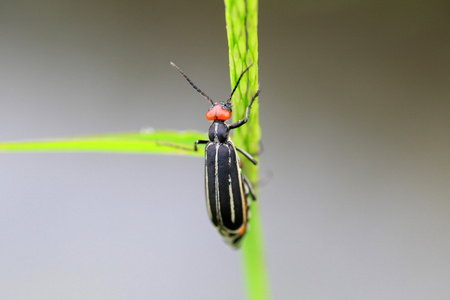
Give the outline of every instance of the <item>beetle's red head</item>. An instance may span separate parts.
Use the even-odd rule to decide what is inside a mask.
[[[231,107],[231,103],[221,102],[219,103],[215,103],[208,111],[206,115],[206,119],[212,121],[218,120],[223,121],[225,121],[231,118],[232,112]]]

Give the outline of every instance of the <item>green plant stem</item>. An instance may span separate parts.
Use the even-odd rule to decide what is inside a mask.
[[[75,137],[71,138],[50,139],[29,141],[0,142],[0,153],[5,152],[19,153],[30,152],[91,152],[114,153],[131,153],[154,154],[177,155],[204,156],[203,151],[194,151],[193,141],[205,138],[206,134],[201,132],[191,131],[186,131],[182,132],[171,130],[152,130],[140,132],[93,135]]]
[[[245,114],[246,108],[259,87],[258,80],[258,41],[257,36],[258,0],[225,0],[226,17],[229,52],[231,86],[234,87],[239,76],[246,67],[253,63],[248,73],[241,82],[235,94],[233,101],[234,105],[233,112],[236,119],[242,119]],[[252,202],[251,207],[251,217],[248,230],[244,239],[242,249],[242,258],[247,295],[249,300],[270,300],[270,290],[268,282],[268,276],[265,258],[262,225],[258,202]],[[236,145],[245,149],[250,153],[258,153],[259,149],[261,133],[258,115],[258,100],[253,105],[247,125],[239,128],[234,131],[233,139]],[[259,168],[243,159],[243,171],[256,188],[259,181]],[[254,189],[259,200],[259,188]]]

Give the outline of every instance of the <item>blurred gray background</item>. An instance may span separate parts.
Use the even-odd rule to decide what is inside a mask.
[[[260,8],[259,44],[261,95],[259,99],[265,151],[261,157],[261,175],[273,174],[272,180],[263,187],[260,198],[273,299],[450,299],[450,3],[446,1],[307,1],[261,1]],[[0,154],[0,299],[244,299],[239,253],[227,247],[210,224],[205,208],[202,158],[105,154]],[[226,99],[230,91],[224,9],[222,1],[19,1],[0,1],[0,137],[1,141],[63,137],[88,134],[137,131],[142,128],[207,130],[209,123],[204,116],[209,106],[168,63],[173,60],[214,100]]]

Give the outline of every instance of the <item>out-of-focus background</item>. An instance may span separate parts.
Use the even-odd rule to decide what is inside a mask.
[[[261,175],[274,174],[262,189],[260,202],[265,232],[268,263],[274,299],[450,299],[450,3],[446,1],[261,1],[260,6],[259,46],[261,94],[259,99],[265,152],[261,157]],[[204,203],[203,162],[201,158],[160,156],[96,154],[0,154],[0,299],[244,299],[239,253],[226,246],[210,224]],[[207,130],[209,124],[204,116],[209,106],[168,63],[173,60],[214,100],[226,99],[230,91],[227,45],[223,2],[217,1],[3,1],[0,5],[0,137],[2,141],[61,137],[100,133],[138,131],[144,127]]]

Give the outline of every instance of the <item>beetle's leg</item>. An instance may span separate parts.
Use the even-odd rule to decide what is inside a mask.
[[[251,107],[253,103],[258,96],[261,90],[260,91],[260,87],[253,97],[249,105],[246,110],[246,117],[242,120],[237,121],[229,125],[229,129],[234,129],[239,127],[245,124],[248,120]]]
[[[259,164],[258,163],[249,153],[237,147],[236,148],[237,152],[238,151],[242,154],[248,159],[255,165]]]
[[[241,174],[244,185],[248,188],[248,192],[251,196],[254,201],[256,201],[256,198],[255,193],[251,184],[247,177],[243,174]]]
[[[198,151],[197,145],[200,144],[206,144],[210,141],[208,140],[196,140],[194,144],[194,150],[197,151]]]
[[[158,145],[160,145],[169,146],[177,149],[181,149],[187,151],[192,151],[192,148],[188,147],[187,147],[173,143],[160,141],[159,141],[154,142]]]

